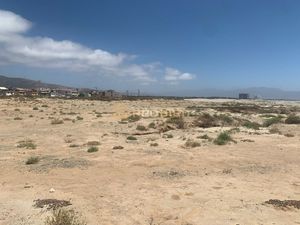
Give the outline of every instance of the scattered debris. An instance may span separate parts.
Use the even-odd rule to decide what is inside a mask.
[[[49,199],[38,199],[33,201],[35,202],[34,206],[36,208],[42,208],[46,207],[47,211],[48,210],[54,209],[54,210],[59,208],[68,206],[73,205],[70,202],[70,201],[65,200]]]
[[[169,179],[180,178],[185,176],[186,174],[184,172],[175,170],[173,169],[166,171],[156,171],[152,172],[152,175],[156,177],[160,177]]]
[[[297,209],[300,209],[300,201],[298,200],[283,200],[283,201],[276,199],[270,199],[270,200],[265,202],[265,204],[269,204],[272,205],[277,208],[283,209],[287,209],[291,207],[293,207]]]
[[[232,173],[232,169],[225,169],[221,172],[224,174],[228,174]]]

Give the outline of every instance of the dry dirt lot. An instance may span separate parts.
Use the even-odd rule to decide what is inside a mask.
[[[280,206],[264,203],[270,199],[287,200],[300,200],[300,124],[285,124],[285,119],[290,115],[299,113],[300,103],[292,102],[197,100],[190,100],[100,101],[43,99],[0,99],[0,225],[42,225],[51,212],[47,207],[41,208],[33,207],[36,199],[53,199],[70,201],[72,205],[64,208],[76,210],[91,225],[235,225],[300,224],[300,210],[296,205]],[[218,146],[214,140],[222,131],[227,131],[233,140]],[[279,118],[274,124],[256,127],[273,117]],[[37,157],[37,163],[26,165],[27,160],[31,157]],[[97,152],[87,152],[91,147],[98,148]],[[138,140],[127,140],[129,136],[134,136]],[[203,119],[198,119],[199,115],[206,115]],[[176,115],[185,113],[183,118]],[[126,120],[131,114],[140,116],[133,116]]]

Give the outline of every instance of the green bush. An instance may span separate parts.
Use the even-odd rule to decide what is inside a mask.
[[[146,131],[147,129],[145,126],[141,125],[137,125],[136,130],[141,131]]]
[[[129,136],[128,135],[127,140],[137,140],[137,138],[133,136]]]
[[[87,151],[89,153],[97,152],[99,150],[98,147],[94,146],[90,147]]]
[[[224,145],[232,141],[233,141],[233,140],[229,133],[227,132],[222,132],[222,134],[221,132],[215,140],[214,139],[214,144],[219,145]]]

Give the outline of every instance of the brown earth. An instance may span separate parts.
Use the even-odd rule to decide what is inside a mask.
[[[262,123],[264,113],[281,113],[277,109],[283,110],[283,122],[288,113],[298,113],[298,102],[235,101],[233,107],[238,108],[240,104],[249,104],[259,106],[228,111],[228,105],[233,101],[217,100],[174,101],[168,100],[127,101],[111,102],[74,100],[37,99],[0,99],[0,225],[42,225],[50,213],[46,206],[42,209],[34,206],[37,199],[52,199],[69,201],[73,205],[65,207],[75,210],[83,215],[89,225],[197,225],[276,224],[280,225],[300,224],[300,211],[293,206],[283,209],[264,203],[271,199],[288,200],[300,200],[300,125],[287,125],[282,123],[254,130],[239,126],[239,130],[231,134],[235,142],[220,146],[207,139],[198,138],[206,134],[213,139],[222,131],[233,129],[236,125],[201,128],[191,125],[195,117],[191,112],[225,113],[238,121],[244,119]],[[163,124],[167,112],[190,112],[184,118],[186,126],[183,130],[170,125],[168,129],[147,128],[149,123]],[[135,122],[123,121],[131,114],[141,114],[143,118]],[[36,148],[18,147],[18,142],[32,140]],[[37,164],[26,165],[26,160],[31,156],[40,157]],[[201,146],[194,147],[185,147],[186,140],[198,141]],[[86,152],[94,144],[99,150],[91,153]],[[137,125],[143,125],[148,129],[142,132],[136,129]],[[277,128],[281,133],[270,133],[270,128]],[[135,134],[136,140],[126,140],[131,134]],[[50,124],[55,119],[63,121],[62,123]]]

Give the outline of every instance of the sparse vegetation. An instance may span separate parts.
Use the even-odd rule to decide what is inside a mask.
[[[133,136],[129,136],[128,135],[127,140],[137,140],[137,138]]]
[[[124,147],[122,146],[114,146],[113,149],[115,150],[120,149],[124,149]]]
[[[29,139],[27,140],[19,141],[17,147],[20,148],[32,149],[36,149],[36,144],[33,144],[35,143],[31,140]]]
[[[155,124],[156,123],[153,122],[149,123],[148,128],[150,128],[154,129],[155,128]]]
[[[38,110],[38,107],[33,107],[33,110]]]
[[[164,133],[163,138],[168,138],[166,139],[173,138],[173,135],[171,134],[165,134]]]
[[[185,125],[185,124],[184,120],[182,116],[178,117],[171,117],[166,120],[166,123],[172,124],[176,126],[177,129],[184,129]]]
[[[77,144],[70,144],[69,147],[71,148],[75,148],[80,146]]]
[[[50,210],[55,210],[60,208],[65,207],[72,205],[70,201],[66,200],[62,200],[49,198],[47,199],[38,199],[34,200],[35,204],[34,205],[35,208],[40,208]]]
[[[97,146],[101,144],[99,141],[88,141],[86,145],[91,146]]]
[[[284,134],[285,137],[294,137],[296,135],[289,133]]]
[[[79,120],[83,120],[83,117],[79,116],[77,116],[76,119]]]
[[[295,115],[293,114],[294,115],[289,115],[285,121],[286,124],[300,124],[300,116]]]
[[[277,127],[273,127],[268,131],[272,134],[282,134],[282,133]]]
[[[90,153],[96,152],[100,149],[97,148],[99,147],[93,146],[89,148],[88,148],[87,152]]]
[[[246,121],[241,125],[249,129],[259,130],[261,126],[260,124],[255,122],[250,121]]]
[[[270,118],[264,121],[263,125],[264,127],[268,127],[274,124],[280,123],[281,121],[281,117],[274,117]]]
[[[55,118],[57,119],[53,119],[51,122],[52,126],[53,125],[63,124],[65,122],[63,120],[59,119]]]
[[[22,120],[22,118],[20,117],[15,117],[14,120]]]
[[[201,144],[199,142],[191,140],[192,139],[188,139],[185,143],[185,147],[189,148],[193,148],[201,146]]]
[[[203,113],[194,120],[193,124],[198,127],[205,128],[214,127],[218,126],[217,122],[214,117],[207,113]]]
[[[146,131],[147,129],[145,126],[141,125],[137,125],[136,130],[141,131]]]
[[[72,210],[61,209],[57,209],[53,211],[51,216],[47,217],[46,220],[45,225],[86,225],[87,223],[82,219]]]
[[[214,141],[214,144],[219,145],[225,145],[230,142],[233,141],[233,140],[229,133],[227,132],[223,132],[221,133],[220,133]]]
[[[240,132],[240,128],[236,127],[231,129],[227,132],[231,134],[238,133]]]
[[[123,121],[134,122],[136,122],[140,120],[141,118],[141,116],[137,115],[131,115],[125,119],[123,119]]]
[[[31,157],[29,157],[26,161],[26,165],[36,164],[40,161],[39,157],[33,156]]]
[[[230,116],[225,114],[221,114],[219,115],[215,115],[215,119],[216,117],[220,122],[221,120],[221,122],[223,126],[228,125],[232,125],[234,123],[234,119]]]
[[[199,139],[202,139],[210,141],[213,139],[206,134],[204,135],[196,137]]]
[[[151,143],[150,146],[153,147],[157,147],[158,145],[158,143]]]

